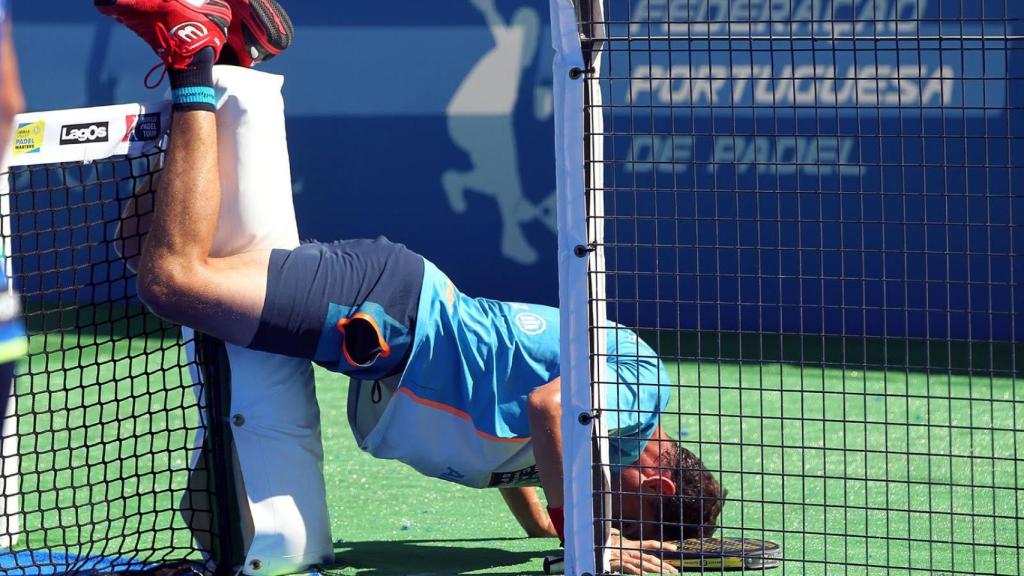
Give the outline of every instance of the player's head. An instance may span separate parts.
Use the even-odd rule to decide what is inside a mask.
[[[718,518],[724,502],[720,484],[696,455],[673,440],[665,438],[650,441],[657,449],[656,455],[652,460],[638,462],[621,470],[613,476],[613,490],[612,501],[614,517],[621,520],[619,527],[625,537],[632,539],[646,539],[673,540],[710,537],[716,530]]]

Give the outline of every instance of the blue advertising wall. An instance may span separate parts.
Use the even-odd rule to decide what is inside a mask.
[[[830,334],[1007,341],[1024,337],[1024,323],[1017,320],[1024,292],[1021,285],[1024,209],[1023,41],[1014,38],[1023,29],[1024,2],[978,2],[963,0],[818,0],[764,1],[606,0],[609,21],[603,66],[606,174],[607,234],[611,317],[633,326],[798,334]]]
[[[790,13],[780,16],[769,0],[689,2],[691,25],[656,25],[643,29],[613,23],[611,34],[655,35],[667,39],[647,57],[612,46],[604,70],[617,77],[605,98],[656,111],[639,116],[622,109],[610,112],[608,140],[609,182],[628,183],[630,198],[618,204],[619,215],[641,218],[609,227],[610,240],[662,248],[609,251],[609,265],[622,273],[611,288],[616,297],[645,304],[620,306],[612,314],[628,324],[691,329],[1021,340],[1024,328],[1013,316],[1023,301],[1020,222],[1024,209],[1021,133],[1024,126],[1020,28],[1024,2],[949,0],[792,0]],[[297,45],[265,69],[288,76],[285,87],[295,200],[301,235],[318,240],[385,235],[435,260],[466,293],[556,305],[556,284],[551,53],[547,0],[459,0],[440,2],[339,3],[288,1],[297,29]],[[133,35],[94,13],[90,3],[17,2],[15,31],[30,109],[40,110],[158,99],[163,93],[144,90],[141,81],[156,59]],[[636,0],[612,4],[612,22],[645,19],[679,22],[684,0]],[[772,38],[781,34],[805,37],[792,42]]]

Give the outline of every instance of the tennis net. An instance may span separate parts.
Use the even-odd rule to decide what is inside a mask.
[[[225,478],[223,392],[214,348],[199,338],[184,340],[180,329],[150,314],[137,299],[134,275],[121,256],[137,256],[142,241],[134,231],[145,217],[162,163],[168,116],[164,108],[128,105],[25,115],[19,118],[12,167],[2,183],[3,236],[30,335],[30,353],[15,379],[15,410],[4,428],[3,505],[0,512],[0,568],[4,574],[90,574],[144,570],[187,560],[198,570],[228,570],[209,560],[225,554],[232,529],[217,504],[217,478]],[[121,215],[132,200],[137,201],[136,216],[119,232]]]
[[[565,66],[562,98],[581,100],[578,121],[571,100],[563,108],[561,212],[575,213],[581,222],[563,222],[564,237],[579,238],[575,257],[590,264],[562,266],[585,291],[586,329],[573,332],[572,350],[589,352],[584,395],[594,403],[586,423],[644,414],[617,414],[605,401],[624,389],[604,368],[611,360],[640,362],[644,353],[618,359],[607,342],[630,337],[606,319],[637,330],[665,364],[667,376],[650,383],[672,396],[660,419],[662,427],[699,455],[728,492],[717,535],[770,540],[782,545],[780,574],[1019,574],[1024,569],[1021,518],[1020,436],[1022,407],[1021,251],[1022,85],[1024,6],[1020,2],[960,0],[764,1],[581,0],[572,26],[555,33]],[[604,491],[599,477],[613,471],[605,454],[595,457],[592,497],[597,564],[615,549],[602,542],[601,525],[620,522],[615,492]],[[645,537],[658,539],[683,518],[648,515]],[[590,458],[588,441],[566,450]],[[577,478],[590,480],[593,470],[576,470]]]

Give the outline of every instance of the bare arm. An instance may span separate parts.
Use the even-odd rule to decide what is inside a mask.
[[[536,489],[531,487],[521,488],[501,488],[500,492],[510,510],[529,537],[556,537],[557,535],[549,517],[537,494]]]
[[[529,395],[527,408],[530,421],[534,454],[549,507],[562,507],[564,502],[562,463],[561,408],[560,379],[556,379],[536,389]],[[647,572],[672,573],[679,572],[673,566],[663,564],[657,557],[642,553],[643,549],[675,549],[675,545],[654,541],[637,542],[623,538],[615,529],[610,542],[612,566],[615,570],[630,574],[641,574]]]
[[[527,409],[530,425],[533,450],[546,499],[549,507],[556,508],[563,507],[564,501],[562,463],[561,407],[560,378],[556,379],[532,391],[528,396]]]

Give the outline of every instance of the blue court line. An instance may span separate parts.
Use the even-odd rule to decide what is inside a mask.
[[[76,575],[88,576],[102,572],[137,570],[144,569],[147,565],[135,559],[116,557],[92,557],[49,551],[24,551],[18,552],[0,551],[0,571],[6,576],[60,576],[72,569]]]
[[[46,551],[27,551],[15,552],[0,549],[0,573],[4,576],[61,576],[72,573],[76,576],[93,576],[106,575],[112,572],[124,572],[141,570],[152,566],[135,559],[120,557],[82,556],[66,553]],[[321,576],[321,572],[315,570],[304,573],[310,576]]]

